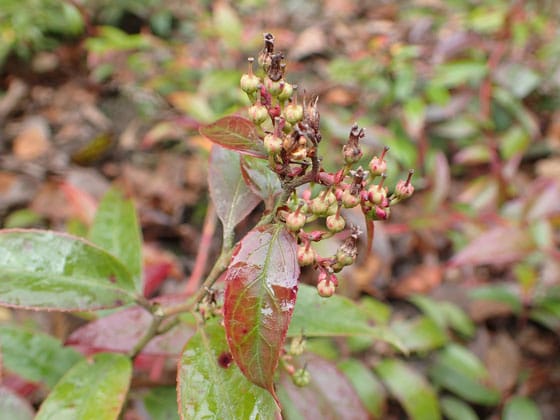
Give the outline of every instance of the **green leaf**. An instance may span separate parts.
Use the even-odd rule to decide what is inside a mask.
[[[382,419],[385,411],[386,399],[386,394],[382,384],[368,367],[358,360],[352,359],[348,359],[338,364],[338,368],[344,373],[352,384],[365,407],[372,416],[377,419]]]
[[[484,286],[476,288],[469,292],[469,298],[476,300],[488,300],[503,303],[510,307],[513,313],[520,313],[522,306],[519,296],[517,296],[515,292],[511,290],[505,285],[494,285],[492,286]]]
[[[0,231],[0,305],[37,309],[53,309],[61,311],[84,311],[116,307],[134,301],[134,285],[130,273],[115,257],[85,240],[65,234],[50,231],[13,229]]]
[[[9,325],[0,325],[0,339],[3,367],[29,381],[45,383],[49,387],[53,387],[64,374],[77,362],[83,358],[75,349],[63,347],[60,341],[49,335]]]
[[[210,195],[215,206],[218,216],[222,222],[224,239],[231,236],[236,225],[248,216],[251,211],[255,208],[260,201],[260,197],[253,193],[244,181],[240,167],[240,162],[238,154],[222,147],[212,146],[209,170],[209,185]]]
[[[467,404],[461,400],[450,396],[446,396],[440,399],[441,408],[446,418],[450,420],[479,420],[478,416],[477,416],[475,411]]]
[[[405,353],[406,347],[400,339],[388,328],[384,326],[371,326],[368,312],[349,299],[338,295],[326,299],[319,296],[316,288],[304,284],[300,284],[295,310],[288,331],[288,336],[297,336],[303,332],[305,336],[316,337],[347,336],[361,336],[370,337],[387,342]]]
[[[99,353],[91,358],[78,363],[67,373],[55,387],[41,406],[35,420],[55,419],[60,420],[109,420],[118,418],[128,390],[132,372],[131,359],[122,355],[111,353]]]
[[[151,388],[144,397],[143,401],[147,412],[153,420],[179,420],[177,401],[177,391],[175,387],[166,386]]]
[[[541,420],[542,418],[537,405],[536,406],[535,402],[525,397],[517,396],[510,399],[507,403],[504,408],[503,416],[503,420]]]
[[[8,420],[34,420],[34,411],[30,403],[26,400],[13,392],[7,388],[0,386],[0,418]]]
[[[297,259],[297,242],[282,224],[259,226],[249,232],[238,244],[234,250],[232,258],[225,275],[224,322],[228,343],[234,359],[241,370],[252,382],[268,390],[274,395],[273,378],[295,305],[300,271]]]
[[[456,61],[443,64],[436,68],[436,73],[434,77],[434,82],[442,86],[450,88],[469,83],[470,84],[475,84],[480,82],[486,75],[488,70],[486,62],[473,61],[469,60],[465,60],[461,61]]]
[[[444,349],[440,351],[433,366],[430,368],[430,375],[434,382],[468,401],[483,405],[492,406],[498,404],[501,397],[498,391],[484,384],[488,379],[488,375],[484,366],[474,355],[466,349],[456,344],[451,344]]]
[[[448,340],[447,334],[431,319],[423,316],[415,319],[395,322],[391,324],[391,329],[409,351],[414,351],[419,352],[431,350],[443,346]]]
[[[248,381],[233,361],[226,341],[224,328],[219,325],[217,321],[211,321],[202,327],[198,331],[188,342],[181,357],[178,367],[177,387],[179,406],[179,412],[182,419],[192,419],[199,418],[220,420],[225,419],[274,419],[277,412],[276,402],[268,392]]]
[[[399,402],[412,420],[437,420],[441,419],[440,409],[434,392],[427,382],[421,375],[401,361],[394,359],[385,359],[376,366],[375,370],[392,394]]]
[[[121,193],[115,189],[110,189],[105,195],[101,201],[97,210],[89,235],[89,239],[95,244],[117,257],[125,266],[131,274],[134,280],[135,286],[137,291],[141,291],[142,281],[142,236],[134,204],[131,200],[125,199]]]
[[[422,295],[414,295],[409,300],[417,306],[442,329],[450,327],[462,334],[466,336],[471,336],[475,331],[475,327],[473,323],[464,311],[456,305],[450,302],[443,302],[434,300]]]

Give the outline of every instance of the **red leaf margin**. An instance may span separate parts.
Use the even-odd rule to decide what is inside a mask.
[[[300,270],[297,260],[297,244],[295,238],[281,225],[264,225],[256,228],[249,232],[237,245],[226,273],[226,283],[224,309],[224,320],[228,344],[234,360],[244,375],[252,382],[269,391],[278,402],[273,383],[274,375],[296,302]]]
[[[200,134],[204,136],[214,143],[228,149],[236,151],[240,153],[260,158],[267,158],[267,154],[262,141],[259,136],[258,129],[256,125],[248,119],[238,116],[226,116],[208,125],[199,127]]]

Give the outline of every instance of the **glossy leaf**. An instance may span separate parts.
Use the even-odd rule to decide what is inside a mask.
[[[56,419],[61,420],[87,420],[91,419],[106,420],[117,419],[127,394],[131,377],[132,369],[130,359],[122,355],[110,353],[102,353],[94,356],[89,360],[84,360],[73,367],[61,380],[55,387],[40,407],[36,420]]]
[[[281,183],[276,173],[271,170],[269,166],[268,161],[249,156],[241,156],[241,168],[245,181],[252,191],[264,200],[269,201],[282,191]]]
[[[405,353],[407,350],[402,341],[388,328],[384,326],[372,326],[368,312],[351,300],[336,294],[327,299],[320,297],[315,287],[300,284],[297,301],[292,320],[288,330],[288,336],[296,336],[302,333],[308,337],[357,336],[370,337],[387,342]]]
[[[133,277],[137,292],[141,290],[142,274],[142,236],[134,204],[131,200],[126,200],[118,190],[114,189],[110,189],[105,195],[98,206],[89,235],[89,239],[95,244],[117,257],[125,266]]]
[[[257,228],[248,233],[237,245],[225,277],[226,285],[224,307],[224,320],[228,342],[234,359],[246,377],[254,383],[268,390],[274,395],[273,378],[294,308],[296,300],[300,270],[297,260],[297,244],[292,235],[281,225],[265,225]]]
[[[423,316],[412,320],[407,320],[395,322],[391,325],[391,329],[409,351],[415,351],[419,352],[426,351],[441,347],[448,341],[447,334],[431,319]]]
[[[240,167],[238,154],[217,146],[213,146],[211,154],[209,172],[209,187],[211,198],[215,205],[217,214],[223,225],[224,237],[231,235],[236,225],[245,218],[256,206],[260,202],[260,198],[250,190],[243,178]]]
[[[67,340],[67,344],[78,347],[89,353],[104,351],[128,353],[144,335],[152,320],[152,316],[145,310],[139,307],[132,307],[112,314],[91,322],[74,331]],[[194,333],[194,327],[183,322],[180,323],[164,334],[157,336],[149,342],[141,353],[147,355],[176,356],[180,354],[185,343]]]
[[[83,357],[73,349],[63,347],[60,341],[49,335],[9,325],[0,325],[0,341],[3,367],[25,379],[30,381],[43,383],[52,388],[64,374],[77,362]]]
[[[382,384],[369,368],[359,361],[355,359],[348,359],[338,364],[338,367],[347,377],[356,391],[365,408],[374,419],[382,419],[385,411],[386,399],[386,393]]]
[[[261,158],[265,158],[267,154],[262,141],[259,136],[257,127],[249,120],[239,116],[226,116],[213,123],[200,128],[200,133],[216,144],[228,149],[244,154]]]
[[[11,391],[7,388],[0,386],[0,418],[8,420],[34,420],[34,410],[29,402]]]
[[[307,386],[301,387],[294,385],[290,376],[282,372],[280,379],[279,393],[283,407],[288,407],[288,412],[283,413],[286,420],[305,419],[338,420],[338,419],[353,420],[369,419],[369,415],[348,379],[334,364],[315,355],[308,353],[300,357],[300,363],[295,367],[300,368],[304,365],[310,374],[310,382]]]
[[[541,420],[542,418],[537,405],[536,406],[535,402],[525,397],[518,396],[514,397],[507,402],[504,408],[503,416],[503,420]]]
[[[151,419],[156,420],[179,420],[177,401],[177,392],[175,388],[176,387],[167,386],[163,387],[155,387],[150,389],[143,399],[144,406]]]
[[[475,411],[466,403],[459,399],[450,396],[446,396],[440,399],[441,408],[446,418],[450,420],[479,420],[479,419]]]
[[[271,395],[266,391],[248,381],[233,361],[226,341],[224,328],[215,321],[210,321],[191,338],[185,347],[178,366],[177,383],[177,390],[179,406],[179,413],[182,419],[189,419],[202,418],[210,420],[235,419],[274,419],[277,411],[277,406]]]
[[[403,362],[395,359],[385,359],[376,366],[375,370],[382,380],[386,385],[393,396],[398,400],[412,420],[436,420],[441,419],[440,408],[435,394],[433,390],[422,376]]]
[[[500,394],[497,390],[490,387],[485,384],[488,380],[488,374],[483,364],[470,352],[466,349],[456,344],[452,344],[440,351],[433,366],[430,368],[430,375],[434,382],[468,401],[483,405],[494,405],[500,402]]]
[[[60,233],[50,231],[13,229],[0,231],[0,305],[37,309],[53,309],[61,311],[82,311],[116,307],[134,300],[134,284],[130,274],[123,264],[110,254],[83,239]]]

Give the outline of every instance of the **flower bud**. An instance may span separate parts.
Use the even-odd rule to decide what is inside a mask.
[[[284,102],[290,99],[291,99],[293,92],[293,86],[287,82],[283,82],[283,86],[282,89],[278,95],[278,99],[282,102]]]
[[[310,373],[305,369],[297,369],[299,370],[295,371],[292,377],[292,380],[295,385],[299,387],[303,387],[308,385],[310,383],[311,377]]]
[[[314,249],[309,246],[300,246],[297,251],[297,259],[300,266],[306,266],[314,264],[316,259],[316,255]]]
[[[249,57],[248,61],[249,63],[248,72],[241,77],[240,82],[240,86],[243,91],[250,95],[257,91],[260,84],[260,78],[253,74],[252,68],[254,59]]]
[[[306,222],[306,218],[305,214],[301,213],[301,212],[297,210],[294,212],[292,212],[287,215],[286,220],[286,227],[291,231],[296,232],[300,230],[304,226]]]
[[[282,149],[283,140],[279,137],[278,137],[273,134],[267,134],[264,138],[264,146],[268,153],[274,155],[278,154]]]
[[[378,206],[376,206],[374,212],[375,210],[375,217],[379,220],[388,220],[390,216],[390,207],[382,208]]]
[[[339,232],[345,229],[346,223],[344,218],[338,214],[333,214],[335,215],[331,215],[326,218],[326,226],[329,231],[335,233]]]
[[[272,96],[277,97],[283,89],[282,90],[283,85],[283,81],[274,81],[269,78],[269,77],[265,77],[264,85],[267,90]]]
[[[344,190],[341,196],[341,202],[344,208],[353,208],[357,206],[360,202],[360,198],[352,194],[350,189],[345,189],[347,190]]]
[[[290,354],[294,356],[298,356],[302,354],[305,350],[306,345],[306,341],[304,337],[301,335],[293,338],[290,344],[289,353]]]
[[[336,286],[334,282],[329,278],[334,276],[335,275],[330,275],[329,277],[321,279],[318,283],[317,286],[318,294],[322,297],[326,297],[324,298],[330,297],[334,294],[336,290]]]
[[[396,188],[394,193],[396,198],[400,200],[410,197],[414,192],[414,188],[410,181],[414,171],[410,169],[408,176],[406,180],[401,180],[397,183]]]
[[[284,114],[286,119],[290,124],[294,124],[302,120],[303,116],[303,107],[300,105],[294,104],[290,104],[285,107]]]
[[[259,125],[263,123],[268,117],[268,112],[266,107],[259,103],[256,104],[248,108],[248,114],[251,120],[257,125]]]
[[[387,197],[387,189],[380,184],[378,185],[371,185],[368,190],[368,200],[372,203],[377,205],[381,205],[386,201]]]
[[[387,168],[386,162],[384,159],[385,155],[389,149],[388,147],[385,147],[380,157],[374,156],[370,162],[369,165],[370,173],[372,177],[375,177],[380,175],[386,172]]]

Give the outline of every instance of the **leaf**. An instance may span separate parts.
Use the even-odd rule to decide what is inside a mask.
[[[42,404],[35,420],[55,419],[60,420],[86,420],[90,419],[103,420],[117,419],[127,394],[131,377],[132,368],[130,359],[122,355],[109,353],[99,353],[89,360],[84,360],[75,365],[60,381]]]
[[[266,159],[267,154],[262,141],[259,136],[257,127],[249,120],[239,116],[226,116],[213,123],[200,128],[200,133],[216,144],[228,149],[234,150],[239,153]]]
[[[409,351],[414,351],[419,352],[431,350],[443,346],[448,340],[447,334],[431,319],[423,316],[413,320],[399,321],[391,324],[391,329]]]
[[[542,417],[537,406],[534,401],[525,397],[517,396],[510,399],[506,404],[504,408],[503,416],[503,420],[541,420]]]
[[[139,307],[131,307],[91,322],[75,330],[67,340],[67,345],[76,346],[90,352],[106,351],[128,353],[144,335],[152,320],[152,316],[146,311]],[[180,323],[164,334],[158,335],[148,343],[141,353],[145,355],[174,356],[179,355],[185,343],[194,333],[194,328],[184,322]]]
[[[296,300],[300,270],[297,260],[297,245],[293,236],[281,225],[265,225],[257,228],[248,233],[237,245],[225,277],[226,284],[224,306],[224,321],[228,343],[234,359],[245,376],[254,383],[268,390],[274,395],[273,378],[294,308]]]
[[[474,300],[487,300],[502,303],[508,306],[511,310],[513,312],[517,314],[521,312],[522,308],[522,304],[519,296],[505,284],[503,285],[481,286],[474,289],[469,292],[469,297]]]
[[[240,167],[238,154],[217,146],[212,147],[209,171],[209,185],[210,195],[215,205],[218,216],[222,222],[225,238],[232,234],[234,228],[240,221],[247,217],[260,201],[259,197],[251,191],[243,179]]]
[[[0,231],[0,305],[36,309],[52,309],[60,311],[84,311],[116,307],[134,301],[134,285],[130,273],[115,257],[85,240],[65,234],[50,231],[13,229]]]
[[[441,419],[440,409],[435,394],[433,390],[422,376],[403,362],[396,359],[384,359],[374,369],[386,385],[391,393],[399,402],[403,407],[408,415],[413,420],[436,420]]]
[[[535,247],[528,230],[513,226],[507,227],[498,226],[491,229],[485,232],[480,235],[451,259],[450,264],[455,267],[465,265],[481,265],[485,264],[494,265],[499,265],[508,264],[517,261],[532,251]]]
[[[282,191],[281,183],[276,173],[273,172],[268,165],[268,161],[249,156],[241,156],[241,168],[244,179],[246,183],[251,189],[256,194],[264,200],[269,201]]]
[[[423,295],[413,295],[409,300],[417,306],[421,310],[441,328],[444,329],[450,327],[462,334],[466,336],[471,336],[475,331],[475,327],[473,323],[463,310],[456,305],[450,302],[436,301]]]
[[[446,396],[441,398],[440,402],[442,410],[446,418],[450,420],[479,420],[478,416],[477,416],[475,411],[467,404],[461,400],[450,396]]]
[[[98,206],[89,235],[89,240],[112,254],[122,262],[131,274],[134,280],[136,290],[141,291],[142,275],[142,236],[134,205],[131,200],[126,200],[118,190],[114,189],[110,189],[105,195]]]
[[[300,357],[300,361],[295,368],[300,368],[305,365],[310,375],[310,383],[303,387],[297,387],[287,373],[283,371],[280,378],[279,394],[282,402],[282,407],[289,407],[290,412],[282,414],[289,420],[305,419],[338,420],[338,419],[353,420],[367,419],[369,416],[355,390],[344,374],[338,370],[334,364],[311,353],[307,353]]]
[[[166,386],[164,387],[157,387],[151,388],[145,396],[143,400],[145,408],[151,419],[158,420],[179,420],[177,401],[177,392],[175,387]]]
[[[49,335],[9,325],[0,325],[0,339],[3,367],[29,381],[45,383],[51,389],[58,381],[82,356],[73,349],[63,347],[60,341]]]
[[[177,384],[177,391],[179,406],[179,413],[182,419],[202,418],[219,420],[224,419],[273,419],[277,410],[277,406],[274,400],[268,392],[248,381],[238,368],[232,361],[226,340],[224,328],[215,321],[210,321],[198,330],[186,345],[178,365]]]
[[[296,305],[288,332],[288,336],[296,336],[302,333],[310,337],[357,336],[371,337],[388,343],[405,353],[407,349],[400,339],[388,328],[384,326],[371,326],[368,312],[349,299],[342,296],[336,295],[326,299],[319,296],[316,288],[300,283]]]
[[[440,85],[450,88],[469,83],[474,85],[480,82],[486,75],[488,70],[486,62],[482,62],[470,60],[460,60],[443,64],[436,68],[436,73],[432,81]]]
[[[14,393],[7,388],[0,386],[0,416],[2,419],[17,420],[34,420],[34,411],[31,405],[28,401]]]
[[[364,406],[372,417],[378,420],[382,418],[385,411],[386,399],[386,394],[382,384],[368,367],[358,360],[352,359],[348,359],[338,364],[338,368],[344,373],[352,384]]]
[[[435,383],[454,393],[463,399],[482,405],[492,406],[498,404],[500,400],[500,393],[496,390],[485,385],[484,382],[488,380],[488,374],[483,364],[470,351],[456,344],[450,344],[444,349],[440,351],[433,366],[430,368],[430,376]]]

